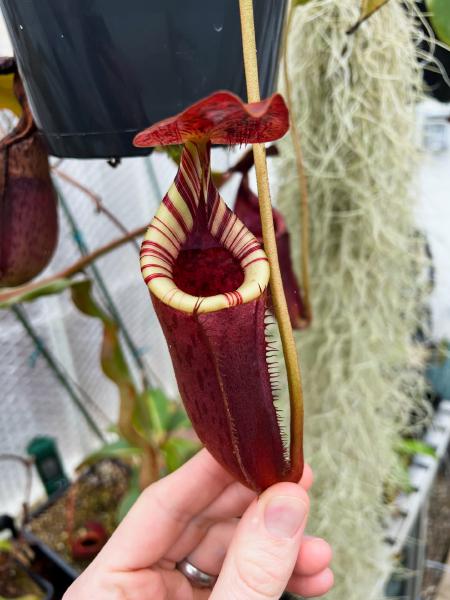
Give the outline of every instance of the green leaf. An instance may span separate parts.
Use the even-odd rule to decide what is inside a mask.
[[[15,290],[3,290],[0,294],[0,309],[6,309],[16,304],[24,302],[29,302],[43,296],[58,294],[71,287],[78,285],[83,282],[68,279],[62,278],[48,284],[42,284],[27,292],[23,292],[23,288],[20,287]],[[5,299],[1,300],[3,296]]]
[[[138,432],[141,437],[152,444],[158,445],[157,438],[160,434],[154,431],[152,427],[152,423],[150,413],[150,408],[152,404],[151,390],[146,390],[138,396],[132,418],[132,422],[134,429]]]
[[[164,433],[167,431],[167,427],[170,420],[170,401],[162,390],[156,389],[150,392],[148,404],[150,417],[153,429],[159,433]]]
[[[132,475],[130,480],[130,484],[127,492],[122,499],[119,504],[117,512],[117,522],[121,522],[126,515],[134,504],[138,498],[141,492],[139,484],[139,473],[138,469],[133,469]]]
[[[200,443],[194,441],[182,438],[170,437],[164,444],[162,448],[165,458],[167,470],[169,472],[173,472],[181,466],[195,454],[200,450]]]
[[[397,496],[397,492],[402,492],[406,494],[410,494],[414,491],[414,487],[412,485],[408,465],[401,462],[395,466],[396,485],[398,486],[394,497]]]
[[[387,0],[362,0],[361,5],[361,10],[360,19],[367,19],[389,1]]]
[[[103,323],[103,341],[101,355],[101,360],[102,368],[105,374],[120,387],[129,385],[133,383],[127,364],[119,343],[118,327],[111,317],[105,313],[101,307],[97,304],[92,295],[92,283],[88,280],[75,284],[72,289],[72,298],[75,305],[83,314],[100,319]]]
[[[300,5],[304,5],[308,3],[311,0],[293,0],[292,5],[294,8]]]
[[[26,594],[26,595],[15,597],[15,600],[41,600],[39,599],[43,597],[42,596],[38,596],[34,594]],[[3,596],[0,596],[0,600],[10,600],[10,597],[9,599]]]
[[[120,439],[120,440],[107,444],[91,454],[86,458],[83,461],[76,469],[91,465],[103,459],[127,459],[141,454],[142,450],[132,445],[124,439]]]
[[[102,369],[106,376],[116,384],[119,390],[120,402],[119,430],[122,436],[138,445],[137,434],[132,425],[132,421],[138,395],[124,355],[120,345],[118,327],[108,314],[97,304],[92,295],[92,283],[88,280],[75,283],[72,287],[72,299],[76,307],[85,315],[100,319],[103,324],[103,338],[100,356]]]
[[[11,552],[13,547],[12,543],[10,539],[0,539],[0,552],[9,553]]]
[[[7,109],[11,110],[17,117],[20,117],[22,113],[22,109],[18,101],[13,89],[14,83],[14,74],[10,73],[11,74],[5,74],[0,77],[0,110]]]
[[[162,442],[170,433],[183,428],[190,428],[191,425],[183,407],[177,402],[167,397],[165,393],[159,389],[148,389],[138,397],[136,408],[133,417],[133,425],[140,435],[158,447]]]
[[[430,20],[434,30],[438,38],[447,45],[450,46],[450,0],[426,0],[427,8],[430,14]]]
[[[434,448],[423,442],[419,440],[411,439],[401,439],[396,446],[397,452],[405,456],[412,456],[416,454],[428,455],[429,456],[436,457],[436,452]]]
[[[138,498],[140,494],[139,488],[131,488],[125,495],[120,502],[118,507],[117,514],[117,521],[121,522],[126,515],[134,504]]]
[[[183,148],[182,145],[171,145],[169,146],[160,146],[155,148],[156,151],[164,153],[177,165],[179,165],[181,161],[181,156]]]
[[[191,423],[183,407],[177,405],[171,417],[167,427],[168,432],[172,432],[182,428],[187,429],[192,427]]]
[[[347,32],[349,35],[354,33],[358,29],[360,25],[386,4],[390,0],[361,0],[360,16],[358,20]]]
[[[106,430],[109,433],[113,433],[119,435],[120,435],[120,433],[117,425],[116,424],[112,424],[108,426]]]

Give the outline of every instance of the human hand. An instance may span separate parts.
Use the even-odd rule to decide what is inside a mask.
[[[205,449],[178,470],[145,490],[98,556],[66,592],[63,600],[237,600],[277,600],[285,589],[305,597],[315,597],[325,594],[333,585],[333,575],[329,567],[331,552],[329,545],[321,539],[303,536],[309,505],[307,492],[312,483],[312,472],[307,466],[300,484],[279,483],[266,490],[260,497],[233,479],[211,456]],[[176,567],[177,563],[186,558],[200,570],[218,577],[213,589],[197,589]]]

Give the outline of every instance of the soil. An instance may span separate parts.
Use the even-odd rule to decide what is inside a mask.
[[[441,563],[446,563],[450,550],[450,455],[447,456],[443,463],[431,492],[429,506],[429,517],[427,535],[427,548],[426,557],[428,561],[435,561]],[[422,600],[433,600],[435,596],[442,574],[441,570],[428,567],[425,570],[422,588]]]
[[[96,464],[80,476],[76,483],[74,484],[52,503],[36,515],[26,527],[32,533],[77,571],[81,572],[89,563],[93,559],[83,560],[73,558],[71,550],[70,539],[82,535],[86,532],[85,524],[92,522],[99,523],[105,529],[108,538],[117,526],[117,510],[120,502],[128,488],[130,473],[127,467],[115,461],[105,460]]]
[[[5,553],[0,553],[0,597],[6,599],[27,598],[27,600],[40,600],[46,596],[39,587],[10,555]]]

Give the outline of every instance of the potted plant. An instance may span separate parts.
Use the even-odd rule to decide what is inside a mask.
[[[117,325],[98,305],[91,294],[91,281],[84,280],[72,283],[72,298],[77,308],[85,315],[99,319],[103,327],[103,338],[99,357],[103,371],[118,387],[120,407],[117,425],[112,428],[117,437],[104,445],[84,460],[78,469],[79,475],[68,488],[56,491],[26,522],[23,531],[26,538],[37,550],[40,556],[57,571],[57,583],[67,587],[97,554],[141,492],[146,486],[179,467],[199,449],[199,443],[192,434],[189,421],[183,408],[159,389],[149,387],[141,392],[135,385],[120,342]]]
[[[129,156],[148,153],[148,149],[133,148],[132,141],[135,134],[149,124],[176,113],[195,101],[218,89],[228,89],[245,97],[245,83],[240,35],[239,5],[237,1],[223,0],[134,0],[131,4],[122,0],[102,0],[98,2],[62,0],[1,0],[1,6],[37,124],[47,140],[51,153],[60,156],[85,158]],[[278,57],[286,0],[255,0],[255,19],[262,95],[266,96],[272,91],[277,72]]]
[[[64,591],[97,554],[139,495],[143,486],[152,480],[178,468],[199,449],[199,444],[190,433],[190,426],[183,409],[175,402],[170,400],[159,390],[147,390],[140,398],[132,417],[133,428],[143,441],[141,447],[137,446],[138,436],[130,442],[123,437],[105,445],[85,459],[79,468],[79,475],[69,488],[58,491],[30,517],[23,530],[25,537],[45,564],[43,572],[53,571],[56,586]],[[156,472],[149,471],[148,457],[150,444],[156,463]]]

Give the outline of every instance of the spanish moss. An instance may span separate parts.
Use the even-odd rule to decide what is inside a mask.
[[[384,540],[382,518],[390,511],[383,492],[399,483],[399,460],[394,448],[399,437],[408,430],[412,411],[425,418],[422,350],[413,338],[421,324],[427,288],[424,242],[416,230],[414,211],[418,159],[415,110],[423,83],[416,44],[419,32],[413,18],[414,5],[405,11],[400,0],[392,0],[350,36],[345,33],[358,18],[359,2],[352,0],[312,0],[296,9],[289,42],[288,55],[295,113],[300,133],[309,185],[311,220],[310,232],[312,327],[296,336],[304,377],[306,457],[316,474],[310,532],[328,539],[334,550],[335,589],[326,597],[332,600],[358,600],[382,597],[376,583],[392,564]],[[291,141],[286,137],[279,166],[281,185],[277,202],[288,222],[296,266],[300,265],[299,214],[300,196]]]

